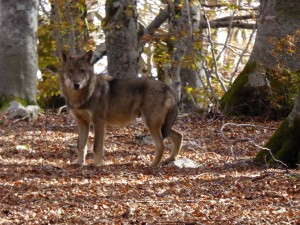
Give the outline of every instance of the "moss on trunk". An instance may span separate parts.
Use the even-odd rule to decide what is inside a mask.
[[[246,115],[255,116],[264,114],[268,109],[268,101],[269,91],[267,85],[263,86],[254,87],[248,84],[248,75],[255,72],[257,68],[257,62],[248,62],[243,70],[236,79],[230,89],[223,96],[220,101],[220,108],[224,113],[232,115]]]
[[[0,95],[0,111],[3,111],[9,106],[10,102],[15,101],[16,101],[23,105],[24,106],[32,105],[36,105],[36,102],[34,102],[27,100],[22,99],[17,97],[5,95],[1,94],[3,95]]]
[[[264,74],[266,81],[264,85],[251,85],[248,80],[250,74],[255,74],[258,69],[256,63],[254,62],[246,65],[244,69],[234,82],[231,88],[225,93],[220,102],[220,109],[225,113],[231,115],[240,115],[259,116],[264,115],[271,119],[279,119],[287,116],[292,109],[294,104],[294,99],[297,93],[297,88],[300,83],[299,71],[294,72],[284,69],[274,69],[264,68]]]
[[[267,148],[271,150],[272,156],[268,150],[261,150],[257,155],[254,160],[254,162],[263,163],[267,162],[272,165],[276,165],[277,163],[273,158],[273,157],[277,160],[284,162],[288,167],[293,168],[300,164],[300,119],[299,117],[292,120],[289,118],[285,119],[277,130],[270,139],[265,146]]]

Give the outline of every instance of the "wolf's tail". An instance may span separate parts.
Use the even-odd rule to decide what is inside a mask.
[[[161,131],[163,139],[167,138],[177,117],[178,113],[178,107],[179,103],[178,98],[177,98],[175,93],[173,92],[172,91],[173,96],[176,100],[176,104],[171,108],[170,109],[166,116],[164,124],[162,126]]]

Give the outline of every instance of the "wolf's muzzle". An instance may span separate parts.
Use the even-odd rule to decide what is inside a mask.
[[[79,90],[81,87],[80,83],[75,83],[74,82],[73,87],[75,90]]]

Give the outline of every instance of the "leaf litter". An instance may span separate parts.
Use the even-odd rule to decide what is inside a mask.
[[[89,150],[87,164],[81,168],[72,164],[76,157],[77,126],[69,115],[63,114],[46,113],[33,123],[22,121],[13,123],[6,119],[5,115],[0,115],[0,189],[0,224],[300,224],[300,169],[290,170],[282,168],[270,168],[266,165],[254,165],[251,160],[260,149],[248,140],[252,140],[256,145],[263,146],[280,124],[280,121],[263,121],[259,119],[249,119],[243,120],[223,118],[212,119],[193,115],[180,116],[174,126],[184,133],[184,142],[180,157],[190,159],[201,166],[194,168],[178,168],[174,166],[163,166],[155,169],[147,167],[154,156],[154,146],[147,144],[137,144],[136,136],[148,134],[141,124],[133,124],[124,128],[107,128],[105,145],[106,151],[105,165],[97,168],[91,165],[92,155]],[[93,140],[92,131],[89,137],[88,149],[91,149]],[[251,126],[240,126],[235,124],[251,124]]]

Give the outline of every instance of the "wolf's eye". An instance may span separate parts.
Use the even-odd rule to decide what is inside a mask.
[[[75,71],[73,70],[75,69],[72,68],[68,69],[69,74],[70,73],[73,73]]]
[[[86,69],[82,68],[80,70],[81,73],[85,73],[86,71]]]

